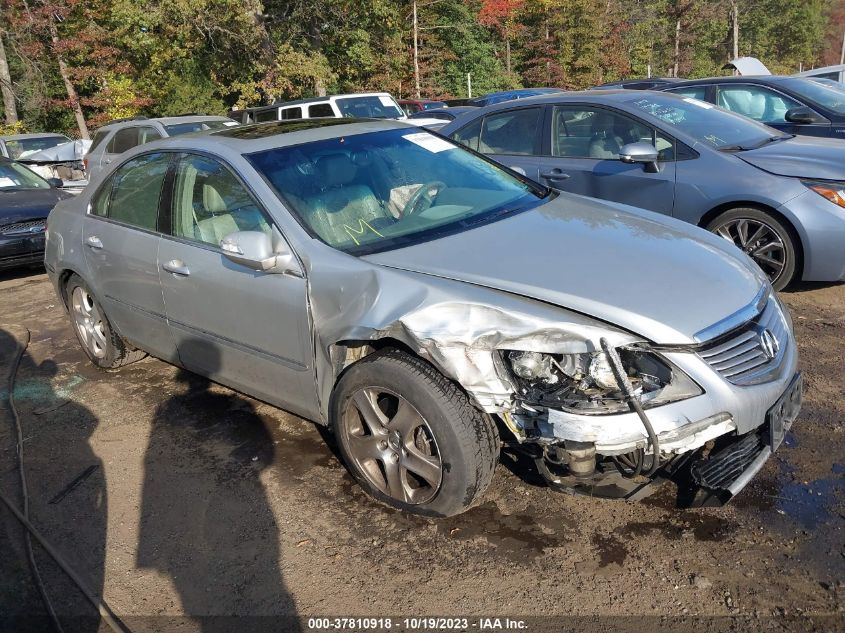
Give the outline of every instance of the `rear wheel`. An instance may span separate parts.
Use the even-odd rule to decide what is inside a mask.
[[[473,407],[466,395],[453,383],[424,361],[398,350],[385,350],[367,357],[348,369],[336,386],[332,403],[332,423],[341,453],[351,473],[363,488],[376,499],[407,512],[431,516],[451,516],[465,511],[481,497],[491,481],[498,457],[498,436],[493,422],[487,415]]]
[[[79,276],[74,274],[69,279],[66,286],[66,293],[70,315],[76,336],[89,359],[98,367],[106,369],[119,367],[144,358],[147,353],[130,347],[120,336],[115,333],[102,308],[87,285]]]
[[[797,271],[797,250],[794,238],[791,233],[782,222],[767,212],[752,208],[737,208],[724,213],[708,224],[707,229],[733,243],[755,261],[769,278],[775,290],[783,290],[794,278]]]

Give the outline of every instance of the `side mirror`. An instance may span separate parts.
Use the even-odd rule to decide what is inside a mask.
[[[299,266],[294,257],[292,252],[283,239],[272,240],[268,235],[259,231],[238,231],[225,236],[220,244],[224,254],[229,260],[254,270],[275,273],[281,273],[292,272],[300,274]]]
[[[786,111],[784,117],[787,122],[798,124],[824,124],[829,123],[829,120],[816,112],[812,109],[806,106],[799,106]]]
[[[62,179],[58,178],[48,178],[47,181],[50,186],[54,188],[60,188],[64,187],[64,183]]]
[[[629,164],[638,163],[642,163],[647,171],[657,171],[658,151],[652,144],[644,142],[636,142],[624,145],[620,150],[619,157],[621,161]]]

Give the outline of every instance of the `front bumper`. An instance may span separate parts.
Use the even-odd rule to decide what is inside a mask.
[[[0,269],[41,264],[44,259],[45,237],[43,232],[33,234],[13,235],[0,235]]]
[[[804,193],[792,199],[778,209],[792,224],[798,232],[803,246],[803,266],[802,279],[806,281],[845,281],[845,249],[841,248],[845,240],[845,210],[816,193],[808,189]]]

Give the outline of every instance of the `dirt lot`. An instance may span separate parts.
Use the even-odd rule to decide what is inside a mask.
[[[845,285],[805,287],[783,295],[794,314],[806,381],[805,407],[785,446],[734,504],[720,509],[675,510],[670,487],[640,504],[567,496],[542,487],[529,470],[501,465],[485,503],[458,518],[436,521],[405,516],[368,500],[352,481],[315,425],[150,358],[117,372],[101,373],[86,361],[45,276],[32,272],[0,276],[0,378],[7,374],[15,343],[28,327],[33,338],[20,369],[16,393],[22,416],[34,523],[89,580],[133,630],[258,630],[257,621],[248,626],[219,620],[185,621],[168,615],[407,616],[456,614],[478,616],[670,616],[633,621],[670,623],[677,616],[740,616],[745,625],[803,615],[797,626],[836,629],[845,619]],[[0,509],[0,615],[19,616],[44,614],[26,564],[21,531],[5,509]],[[94,611],[42,552],[37,553],[48,591],[61,615],[91,616]],[[0,487],[19,502],[12,420],[4,404],[0,419]],[[74,620],[68,630],[98,630],[96,621]],[[58,495],[86,469],[92,473],[61,499]],[[283,620],[268,620],[277,631],[286,629]]]

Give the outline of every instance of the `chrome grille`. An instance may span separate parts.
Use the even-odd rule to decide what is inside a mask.
[[[784,317],[776,301],[770,299],[763,311],[755,318],[736,329],[710,342],[704,344],[698,349],[698,353],[703,359],[729,382],[739,385],[757,384],[766,381],[778,368],[782,360],[788,343],[789,333]]]
[[[36,234],[44,231],[46,220],[43,219],[14,223],[6,225],[0,226],[0,235],[8,235]]]

